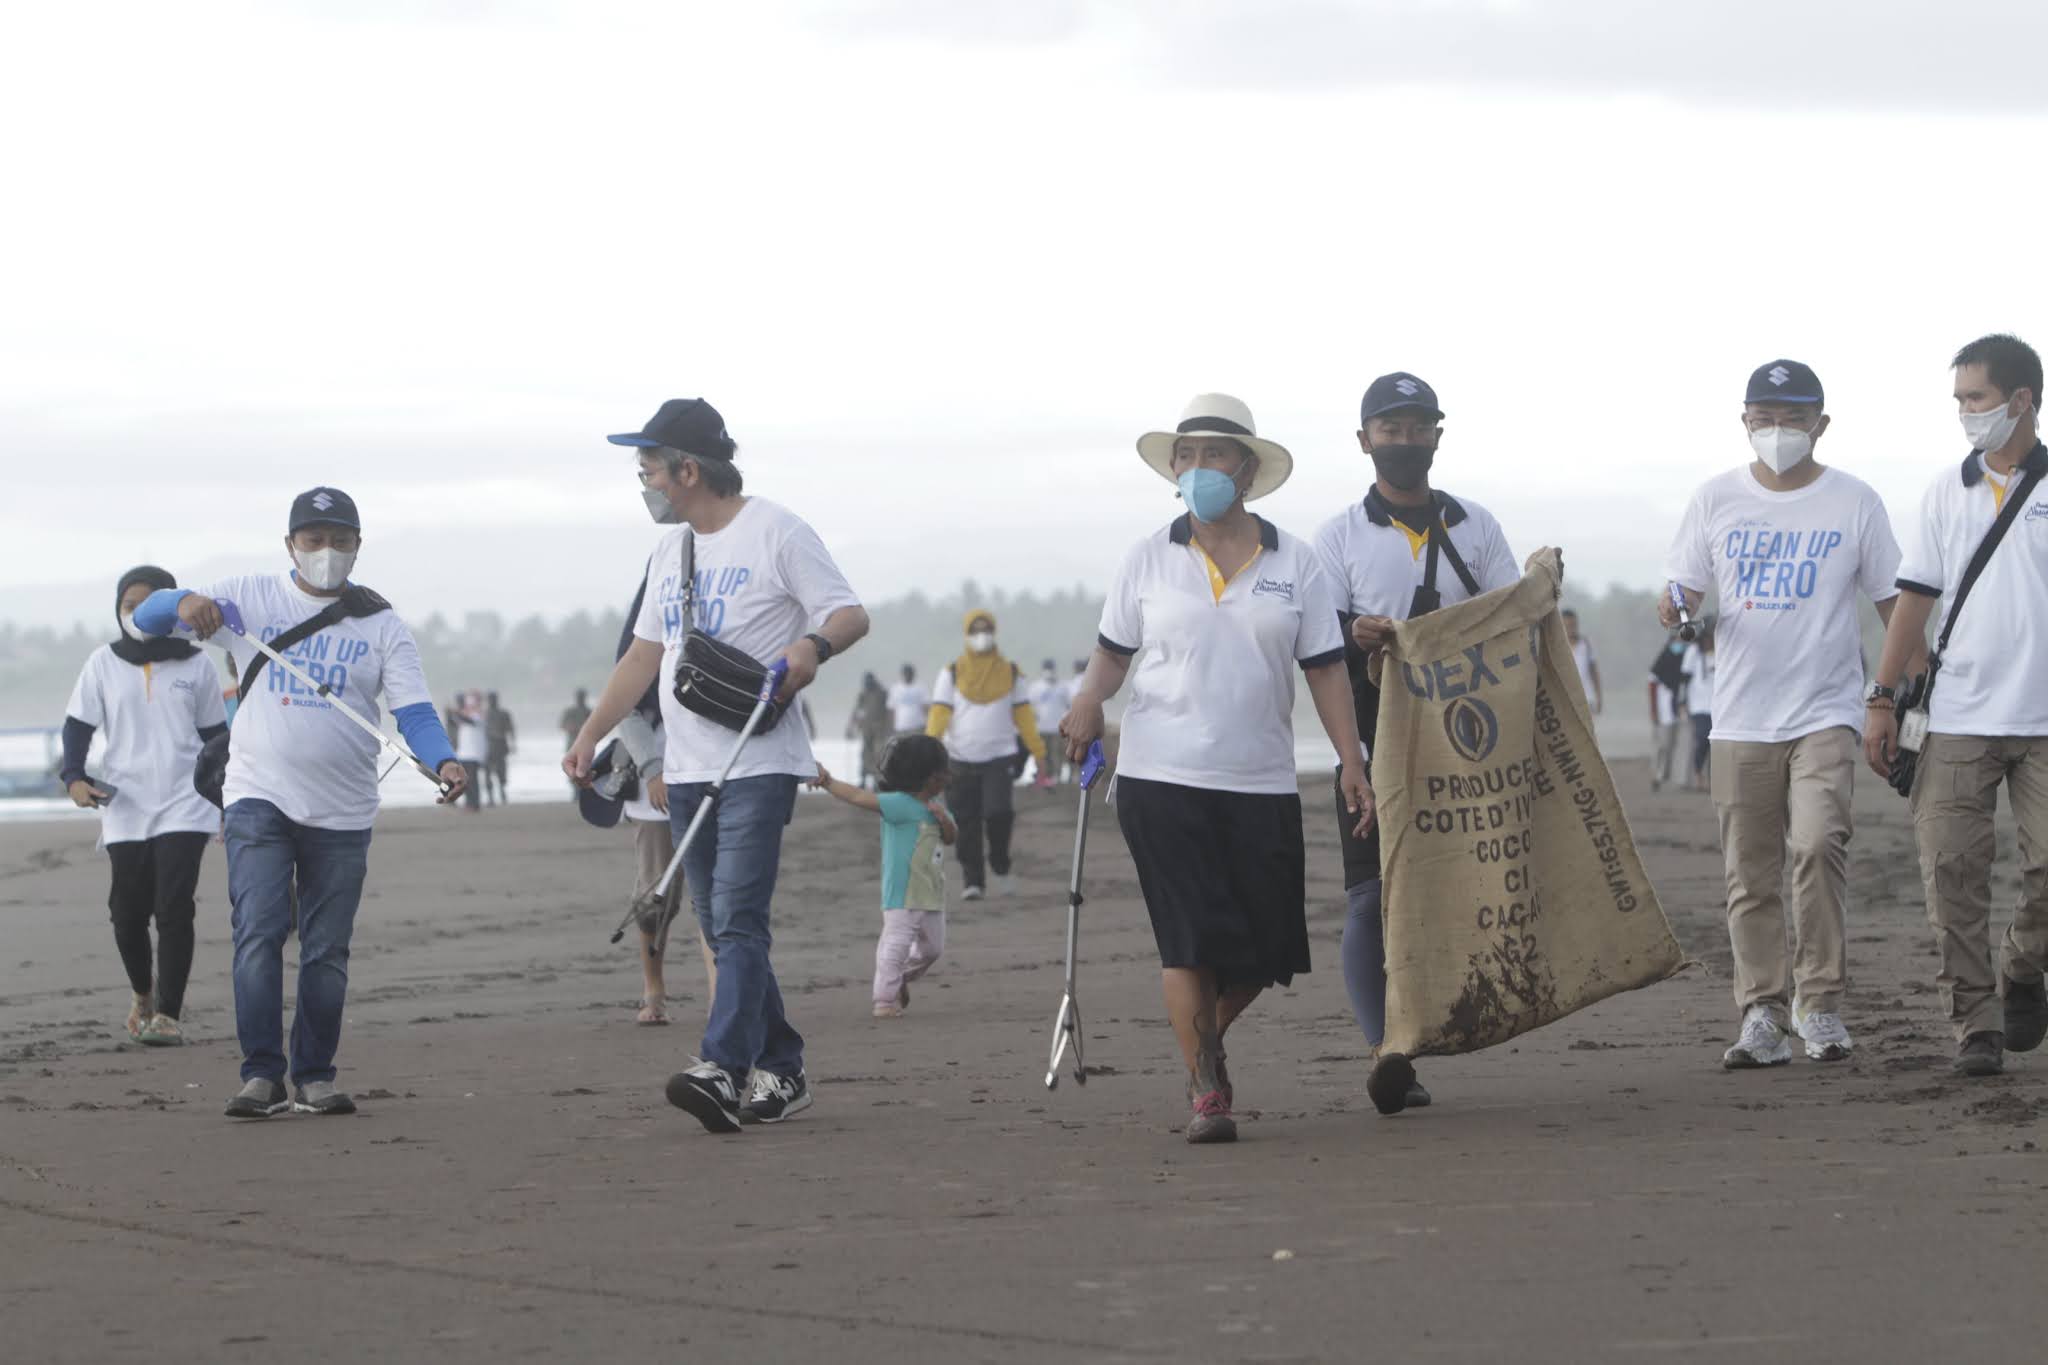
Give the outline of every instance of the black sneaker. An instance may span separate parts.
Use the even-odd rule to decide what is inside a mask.
[[[2008,977],[2004,981],[2004,1045],[2012,1051],[2027,1052],[2036,1049],[2048,1034],[2048,980],[2038,979],[2031,984],[2022,984]]]
[[[714,1063],[700,1061],[685,1071],[673,1075],[667,1083],[666,1094],[670,1103],[696,1117],[708,1131],[716,1133],[735,1133],[741,1131],[740,1104],[737,1085],[732,1075]]]
[[[292,1105],[293,1112],[332,1116],[355,1114],[356,1108],[351,1096],[339,1091],[332,1081],[317,1081],[299,1086]]]
[[[226,1117],[242,1119],[263,1119],[288,1111],[292,1106],[284,1085],[279,1081],[260,1078],[248,1080],[225,1108]]]
[[[1417,1088],[1413,1062],[1404,1054],[1392,1053],[1382,1056],[1375,1065],[1367,1083],[1367,1094],[1380,1114],[1389,1116],[1400,1113],[1409,1106],[1411,1092]]]
[[[758,1067],[752,1072],[750,1093],[738,1112],[741,1123],[773,1123],[783,1121],[811,1106],[812,1098],[804,1073],[800,1072],[793,1078],[783,1077]]]
[[[2004,1036],[1996,1031],[1978,1031],[1970,1034],[1962,1043],[1954,1066],[1956,1071],[1965,1076],[1982,1077],[2000,1074],[2003,1068]]]
[[[1432,1102],[1432,1096],[1417,1079],[1410,1086],[1407,1093],[1405,1108],[1416,1108],[1429,1107]]]

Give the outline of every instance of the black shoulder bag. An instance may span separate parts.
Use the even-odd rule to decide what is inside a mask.
[[[1925,739],[1933,689],[1960,610],[1991,557],[2043,477],[2041,468],[2033,468],[2011,489],[1999,513],[1966,566],[1925,670],[1903,685],[1894,703],[1899,719],[1898,751],[1890,768],[1889,783],[1899,795],[1910,798],[1917,770],[1917,761]]]
[[[280,654],[319,631],[348,618],[368,617],[389,609],[391,605],[376,592],[358,585],[350,585],[333,601],[311,617],[286,630],[267,643]],[[217,808],[223,805],[223,791],[230,750],[230,733],[224,732],[205,742],[195,764],[193,780],[195,789]],[[241,679],[237,691],[238,705],[246,701],[257,677],[269,658],[256,650]]]
[[[685,635],[672,686],[677,701],[687,710],[734,731],[741,731],[757,705],[769,668],[742,651],[695,627],[694,530],[685,528],[681,550],[681,567],[684,577],[681,606]],[[758,735],[773,729],[787,708],[781,701],[771,701],[754,733]]]

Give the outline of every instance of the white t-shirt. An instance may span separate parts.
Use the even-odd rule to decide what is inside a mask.
[[[489,750],[487,731],[482,717],[459,714],[457,720],[457,734],[452,737],[454,753],[458,761],[469,763],[483,763],[487,761]]]
[[[1029,689],[1020,676],[1014,678],[1009,693],[993,702],[979,703],[967,700],[959,694],[953,664],[948,664],[940,673],[931,704],[953,708],[944,739],[949,756],[962,763],[984,763],[1013,757],[1018,750],[1018,733],[1014,707],[1030,702]]]
[[[1042,673],[1029,684],[1028,693],[1038,728],[1043,733],[1056,733],[1069,703],[1070,694],[1065,681],[1056,677],[1047,677]]]
[[[2036,488],[1986,563],[1956,621],[1933,694],[1929,728],[1938,733],[1990,736],[2048,736],[2048,621],[2048,479]],[[1995,518],[2008,481],[1986,471],[1974,454],[1960,473],[1952,466],[1935,479],[1923,496],[1917,517],[1907,524],[1907,552],[1897,572],[1900,584],[1946,595],[1959,585],[1966,567]],[[1936,610],[1937,632],[1949,609],[1946,599]],[[2033,458],[2048,458],[2037,448]]]
[[[696,627],[765,664],[772,664],[796,640],[819,629],[833,612],[860,603],[814,530],[788,509],[762,498],[750,497],[722,531],[695,536]],[[687,630],[682,617],[682,545],[687,526],[677,526],[662,537],[651,558],[649,582],[634,629],[635,637],[664,645],[658,692],[665,731],[664,781],[672,785],[716,779],[737,738],[736,732],[684,709],[674,696],[673,680]],[[732,779],[771,774],[814,777],[816,766],[802,717],[793,705],[772,731],[749,740],[732,771]]]
[[[1590,640],[1582,635],[1572,646],[1572,655],[1582,684],[1582,688],[1590,705],[1599,695],[1595,687],[1594,670],[1596,659]]]
[[[1812,484],[1786,493],[1765,489],[1745,465],[1711,479],[1696,491],[1685,512],[1666,565],[1669,578],[1689,590],[1717,589],[1719,599],[1713,740],[1777,743],[1841,725],[1862,730],[1864,676],[1856,598],[1858,591],[1878,602],[1896,597],[1899,553],[1882,500],[1868,485],[1838,469],[1826,468]]]
[[[284,655],[332,690],[332,698],[323,698],[267,659],[233,721],[224,805],[243,799],[267,800],[294,822],[318,828],[350,830],[370,828],[379,805],[380,745],[343,717],[326,714],[339,702],[374,724],[381,724],[380,693],[393,709],[432,701],[413,637],[396,612],[387,610],[365,618],[346,618],[297,643]],[[289,572],[224,579],[195,591],[236,602],[248,631],[266,642],[326,608],[332,600],[302,592]],[[245,670],[253,651],[243,644],[237,670]],[[225,632],[215,638],[233,648],[237,640]]]
[[[1135,658],[1130,674],[1131,699],[1123,717],[1118,765],[1120,774],[1199,788],[1259,794],[1289,794],[1298,790],[1292,724],[1296,668],[1342,662],[1344,644],[1335,593],[1317,555],[1307,543],[1261,520],[1261,550],[1254,560],[1232,576],[1219,599],[1213,592],[1211,574],[1185,516],[1140,541],[1125,556],[1109,589],[1099,630],[1102,647]]]
[[[1712,695],[1715,670],[1715,659],[1696,644],[1687,647],[1682,666],[1686,682],[1687,707],[1689,714],[1696,716],[1708,716],[1712,714]]]
[[[68,701],[65,714],[96,728],[101,749],[95,781],[119,788],[111,801],[100,809],[100,844],[140,841],[171,832],[216,832],[220,826],[220,813],[193,787],[193,772],[201,746],[198,730],[225,723],[220,675],[210,655],[202,650],[185,659],[138,665],[124,662],[105,644],[88,656]]]
[[[921,683],[899,681],[888,689],[887,702],[892,711],[894,729],[898,731],[921,731],[926,723],[926,709],[929,703],[929,695]]]

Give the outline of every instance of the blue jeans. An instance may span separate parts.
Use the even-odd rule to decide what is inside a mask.
[[[788,1022],[770,960],[772,941],[769,918],[783,830],[793,815],[798,779],[792,775],[770,774],[730,780],[683,858],[683,869],[702,934],[714,953],[718,979],[701,1050],[702,1057],[740,1078],[756,1066],[786,1078],[801,1074],[803,1039]],[[678,843],[710,786],[709,782],[668,785],[670,826]]]
[[[333,1080],[345,999],[350,938],[366,872],[371,830],[339,831],[300,825],[266,801],[242,798],[226,808],[225,823],[233,949],[233,984],[238,1035],[243,1054],[242,1079],[285,1080],[288,1062],[283,1049],[283,944],[296,923],[301,950],[288,1074],[298,1084]]]
[[[1375,1049],[1383,1042],[1386,995],[1385,957],[1381,900],[1382,879],[1372,878],[1347,887],[1348,913],[1343,933],[1341,953],[1346,987],[1357,1024]]]

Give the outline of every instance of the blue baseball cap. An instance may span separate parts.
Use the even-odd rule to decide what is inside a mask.
[[[1431,386],[1416,376],[1405,372],[1394,372],[1375,379],[1367,389],[1361,404],[1361,425],[1382,414],[1399,409],[1420,409],[1440,420],[1444,415],[1438,404],[1437,396]]]
[[[308,525],[327,524],[361,530],[357,509],[350,495],[331,487],[319,486],[300,494],[293,502],[288,524],[288,534]]]
[[[1748,381],[1745,404],[1779,403],[1824,405],[1824,390],[1815,372],[1808,366],[1796,361],[1781,359],[1769,362],[1755,370]]]
[[[727,433],[724,419],[707,400],[697,399],[674,399],[664,402],[640,432],[609,435],[607,439],[613,444],[643,448],[666,447],[707,458],[731,460],[736,452],[736,444]]]

